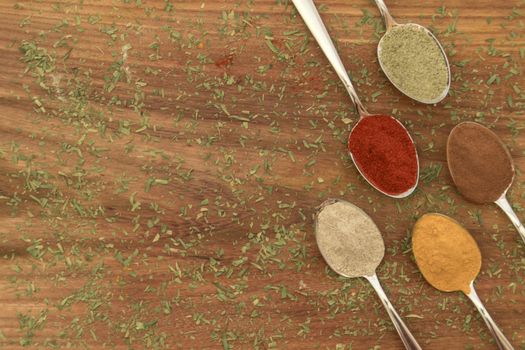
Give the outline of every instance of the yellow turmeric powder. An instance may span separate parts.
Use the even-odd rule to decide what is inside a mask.
[[[437,289],[448,292],[455,291],[462,291],[466,294],[470,294],[470,285],[479,273],[481,266],[481,254],[476,242],[469,232],[453,219],[441,214],[431,213],[423,216],[417,221],[413,229],[412,242],[414,256],[419,269],[427,281]]]

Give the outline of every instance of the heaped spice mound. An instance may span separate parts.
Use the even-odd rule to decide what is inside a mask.
[[[453,219],[437,213],[423,215],[414,226],[412,237],[413,252],[420,271],[428,282],[437,289],[448,292],[462,290],[465,294],[470,294],[470,285],[479,273],[481,266],[481,254],[476,242],[469,232]]]
[[[494,202],[503,194],[512,183],[514,172],[512,160],[508,151],[498,137],[490,130],[479,124],[471,122],[464,122],[455,127],[450,134],[447,143],[447,161],[454,182],[461,194],[471,201],[479,204]]]
[[[410,97],[419,101],[427,102],[433,101],[442,97],[447,88],[449,80],[447,61],[437,43],[424,28],[413,24],[406,24],[393,27],[384,35],[379,44],[379,59],[385,73],[393,83],[404,93]]]
[[[383,258],[385,249],[382,235],[373,220],[362,210],[351,203],[344,201],[338,201],[323,205],[316,218],[316,240],[323,257],[331,268],[338,273],[348,277],[373,276],[377,267]]]
[[[351,133],[348,142],[349,149],[357,166],[370,183],[380,190],[391,195],[399,195],[409,190],[416,185],[418,174],[418,165],[416,149],[408,133],[397,120],[390,116],[377,115],[367,117],[358,123]]]

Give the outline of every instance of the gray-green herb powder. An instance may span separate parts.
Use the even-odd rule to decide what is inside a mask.
[[[386,32],[379,45],[379,59],[385,73],[394,84],[404,93],[414,99],[425,102],[433,101],[442,97],[447,88],[449,79],[447,62],[437,42],[420,26],[412,24],[397,25]]]
[[[327,264],[335,271],[347,277],[373,276],[384,255],[384,243],[380,232],[374,222],[363,210],[348,202],[331,200],[324,203],[317,215],[316,226],[316,238],[319,249]]]

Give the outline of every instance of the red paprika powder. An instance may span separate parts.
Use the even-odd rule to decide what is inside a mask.
[[[408,133],[402,125],[395,118],[385,115],[366,116],[354,128],[350,134],[348,142],[348,146],[356,165],[369,182],[382,191],[391,195],[398,195],[408,191],[416,185],[418,174],[418,164],[415,146]]]

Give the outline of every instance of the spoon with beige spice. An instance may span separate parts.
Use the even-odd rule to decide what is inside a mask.
[[[315,218],[315,232],[317,244],[324,259],[331,268],[340,275],[349,278],[364,277],[370,282],[378,295],[393,323],[407,350],[421,350],[421,348],[389,300],[381,286],[375,271],[383,258],[385,249],[383,239],[379,230],[371,218],[362,210],[356,206],[346,201],[331,199],[321,204]]]
[[[472,122],[463,122],[454,127],[448,138],[447,145],[447,162],[453,180],[459,192],[467,199],[477,204],[495,203],[505,212],[517,230],[525,243],[525,228],[507,200],[506,195],[513,182],[515,172],[513,162],[510,154],[505,146],[495,133],[480,124]]]

